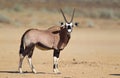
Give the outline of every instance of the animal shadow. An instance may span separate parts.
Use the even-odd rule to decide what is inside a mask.
[[[7,73],[16,74],[20,74],[19,71],[13,71],[9,70],[1,71],[0,69],[0,73]],[[54,74],[56,73],[44,72],[37,72],[36,74]],[[23,74],[34,74],[33,72],[27,71],[23,71],[22,75]],[[61,73],[60,72],[60,74],[61,74]]]
[[[11,71],[5,70],[7,71],[0,71],[0,73],[20,73],[17,71]]]
[[[13,71],[8,70],[4,71],[0,71],[0,73],[9,73],[16,74],[14,73],[19,74],[20,74],[19,71]],[[29,73],[34,74],[33,72],[23,71],[22,75],[23,74],[31,74]],[[35,74],[46,74],[48,73],[42,72],[38,72]]]
[[[110,74],[108,75],[115,76],[120,76],[120,74]]]

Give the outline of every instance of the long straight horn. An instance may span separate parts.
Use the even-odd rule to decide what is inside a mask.
[[[75,9],[76,8],[74,8],[71,20],[70,22],[74,21],[73,20]]]
[[[68,24],[68,22],[64,14],[64,13],[60,7],[60,10],[64,18],[65,22],[67,22]]]

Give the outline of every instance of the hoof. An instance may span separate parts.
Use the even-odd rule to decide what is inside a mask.
[[[21,68],[19,70],[20,75],[21,74],[23,73],[23,72]]]
[[[19,74],[23,74],[23,72],[19,72]]]
[[[54,74],[61,74],[61,72],[54,72]]]
[[[56,74],[61,74],[61,72],[59,71],[52,71]]]
[[[53,69],[55,70],[53,72],[56,74],[60,74],[62,73],[58,70]]]
[[[61,72],[57,72],[56,74],[61,74]]]
[[[32,72],[35,74],[37,74],[36,70],[34,68]]]

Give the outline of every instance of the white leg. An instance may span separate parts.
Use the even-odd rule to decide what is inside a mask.
[[[33,64],[32,63],[32,59],[28,57],[28,62],[32,71],[35,73],[37,73],[35,69],[34,68]]]
[[[22,63],[24,58],[25,57],[21,55],[23,54],[20,54],[20,58],[19,65],[19,72],[22,73],[23,73],[22,70]]]
[[[59,58],[55,57],[53,57],[54,62],[53,60],[54,65],[53,68],[53,72],[57,73],[58,75],[60,72],[58,69],[58,62]]]

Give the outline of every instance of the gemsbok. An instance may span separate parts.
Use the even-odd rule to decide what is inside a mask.
[[[44,50],[54,50],[53,55],[53,72],[58,74],[60,73],[58,69],[58,62],[61,49],[62,51],[65,48],[69,41],[71,36],[70,35],[72,31],[73,27],[78,25],[78,23],[74,23],[73,25],[73,19],[75,10],[74,8],[73,13],[70,21],[68,22],[61,8],[60,11],[62,14],[64,18],[65,22],[66,23],[61,22],[61,26],[55,26],[51,27],[46,30],[32,29],[27,30],[23,35],[21,39],[21,41],[19,53],[20,58],[19,63],[19,72],[22,73],[23,73],[22,69],[22,65],[24,57],[27,56],[28,61],[31,69],[33,71],[31,72],[37,73],[32,63],[32,59],[33,51],[35,47],[39,47],[39,49]]]

